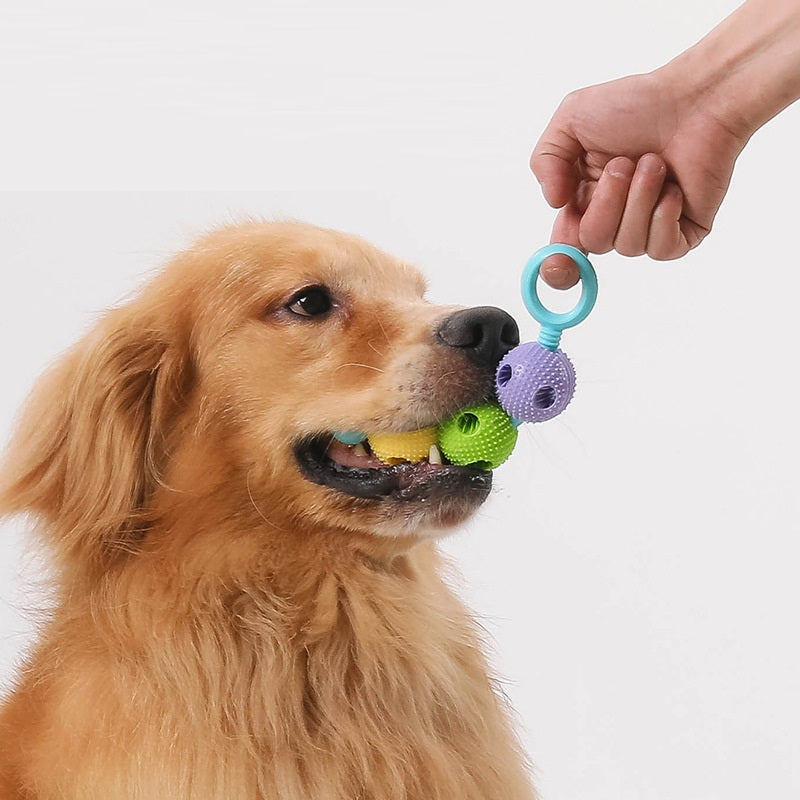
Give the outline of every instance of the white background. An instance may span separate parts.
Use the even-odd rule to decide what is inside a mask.
[[[529,253],[547,241],[552,218],[527,167],[528,153],[561,97],[572,88],[655,67],[690,44],[734,8],[732,2],[609,0],[478,4],[458,3],[227,3],[224,12],[205,3],[18,2],[0,7],[0,186],[11,191],[0,198],[0,435],[7,436],[14,413],[38,373],[97,317],[196,232],[242,213],[295,217],[356,232],[418,264],[430,278],[433,301],[503,305],[519,318],[525,339],[536,334],[518,296],[518,274]],[[756,135],[738,164],[729,196],[707,243],[679,263],[661,264],[611,255],[596,258],[602,294],[590,319],[563,339],[579,373],[575,403],[556,421],[525,429],[513,459],[496,473],[496,493],[468,529],[444,543],[464,576],[463,592],[494,638],[494,665],[504,677],[545,800],[796,798],[800,789],[800,655],[797,632],[800,507],[798,500],[797,255],[798,108],[791,108]],[[0,530],[0,684],[7,684],[30,637],[40,567],[26,548],[21,524],[8,522]],[[20,193],[56,189],[101,193]]]

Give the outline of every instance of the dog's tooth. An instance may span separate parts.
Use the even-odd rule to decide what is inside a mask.
[[[357,443],[353,448],[353,453],[360,457],[368,457],[368,454],[362,443]]]
[[[429,464],[440,465],[443,463],[441,453],[438,446],[436,444],[432,444],[430,448],[429,457]]]

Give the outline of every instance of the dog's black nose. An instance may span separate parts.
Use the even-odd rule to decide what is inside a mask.
[[[448,346],[461,349],[466,357],[479,367],[494,368],[505,354],[519,344],[519,331],[515,320],[507,313],[501,309],[493,307],[476,307],[456,312],[444,319],[437,331],[439,339]]]

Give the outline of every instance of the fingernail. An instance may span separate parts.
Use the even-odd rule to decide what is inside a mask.
[[[621,157],[610,160],[605,168],[608,174],[614,177],[623,178],[630,178],[633,174],[635,167],[634,163],[628,158]]]
[[[638,168],[639,169],[650,174],[658,174],[665,170],[666,166],[662,158],[654,154],[645,154],[639,159]]]
[[[541,272],[543,280],[551,287],[557,289],[569,289],[577,283],[579,276],[578,272],[571,261],[565,264],[556,258],[549,262],[547,261],[542,265]]]

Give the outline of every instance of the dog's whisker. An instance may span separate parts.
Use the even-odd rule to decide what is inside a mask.
[[[246,487],[250,501],[253,507],[262,519],[275,530],[280,530],[279,526],[274,523],[265,516],[257,504],[253,496],[250,485],[250,479],[252,468],[250,469],[246,476]]]
[[[380,317],[376,317],[376,321],[382,332],[387,343],[391,349],[393,346],[391,341],[381,321]]]
[[[374,346],[373,341],[374,340],[369,340],[367,343],[370,348],[378,355],[385,358],[385,354],[379,350],[378,349],[378,348]]]
[[[383,374],[385,370],[375,367],[371,365],[354,362],[348,362],[338,366],[335,371],[347,367],[361,367],[372,370],[379,373]]]

